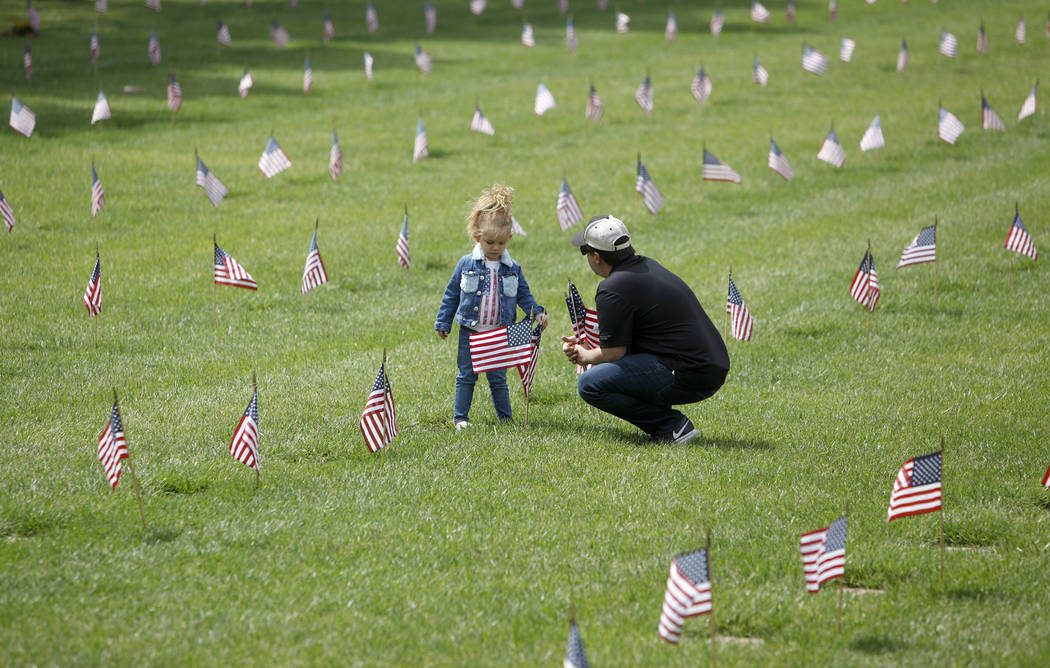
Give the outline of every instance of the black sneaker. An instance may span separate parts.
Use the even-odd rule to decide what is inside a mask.
[[[700,434],[688,417],[684,417],[682,422],[674,431],[657,434],[653,434],[651,438],[654,441],[671,442],[675,444],[684,444]]]

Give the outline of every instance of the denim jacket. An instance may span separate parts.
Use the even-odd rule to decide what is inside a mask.
[[[445,290],[435,323],[435,330],[449,332],[453,322],[469,327],[477,326],[484,282],[487,276],[485,258],[478,243],[472,253],[460,259]],[[510,257],[509,252],[505,250],[500,258],[499,277],[500,301],[500,326],[509,325],[515,321],[517,306],[527,314],[532,311],[536,314],[546,311],[535,300],[525,279],[520,265]]]

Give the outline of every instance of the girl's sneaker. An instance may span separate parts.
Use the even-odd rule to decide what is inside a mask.
[[[455,423],[455,427],[457,431],[465,429],[470,427],[473,425],[467,421],[460,421]]]

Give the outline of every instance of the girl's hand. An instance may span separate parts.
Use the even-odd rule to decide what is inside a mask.
[[[446,339],[449,333],[450,332],[438,330],[436,332],[440,339]]]
[[[541,326],[545,330],[547,326],[548,322],[548,318],[546,313],[541,312],[536,316],[536,320]]]

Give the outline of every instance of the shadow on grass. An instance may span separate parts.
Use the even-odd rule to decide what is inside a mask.
[[[1002,598],[999,592],[992,589],[981,587],[957,587],[945,591],[945,597],[951,600],[958,601],[984,601]]]
[[[851,649],[868,654],[884,654],[901,651],[908,649],[908,644],[898,638],[881,636],[866,636],[853,640],[850,644]]]
[[[151,527],[146,531],[144,538],[146,542],[155,544],[171,542],[181,535],[182,529],[174,527],[157,526]]]
[[[1035,500],[1035,505],[1040,508],[1044,510],[1050,511],[1050,497],[1046,496],[1043,496]]]

